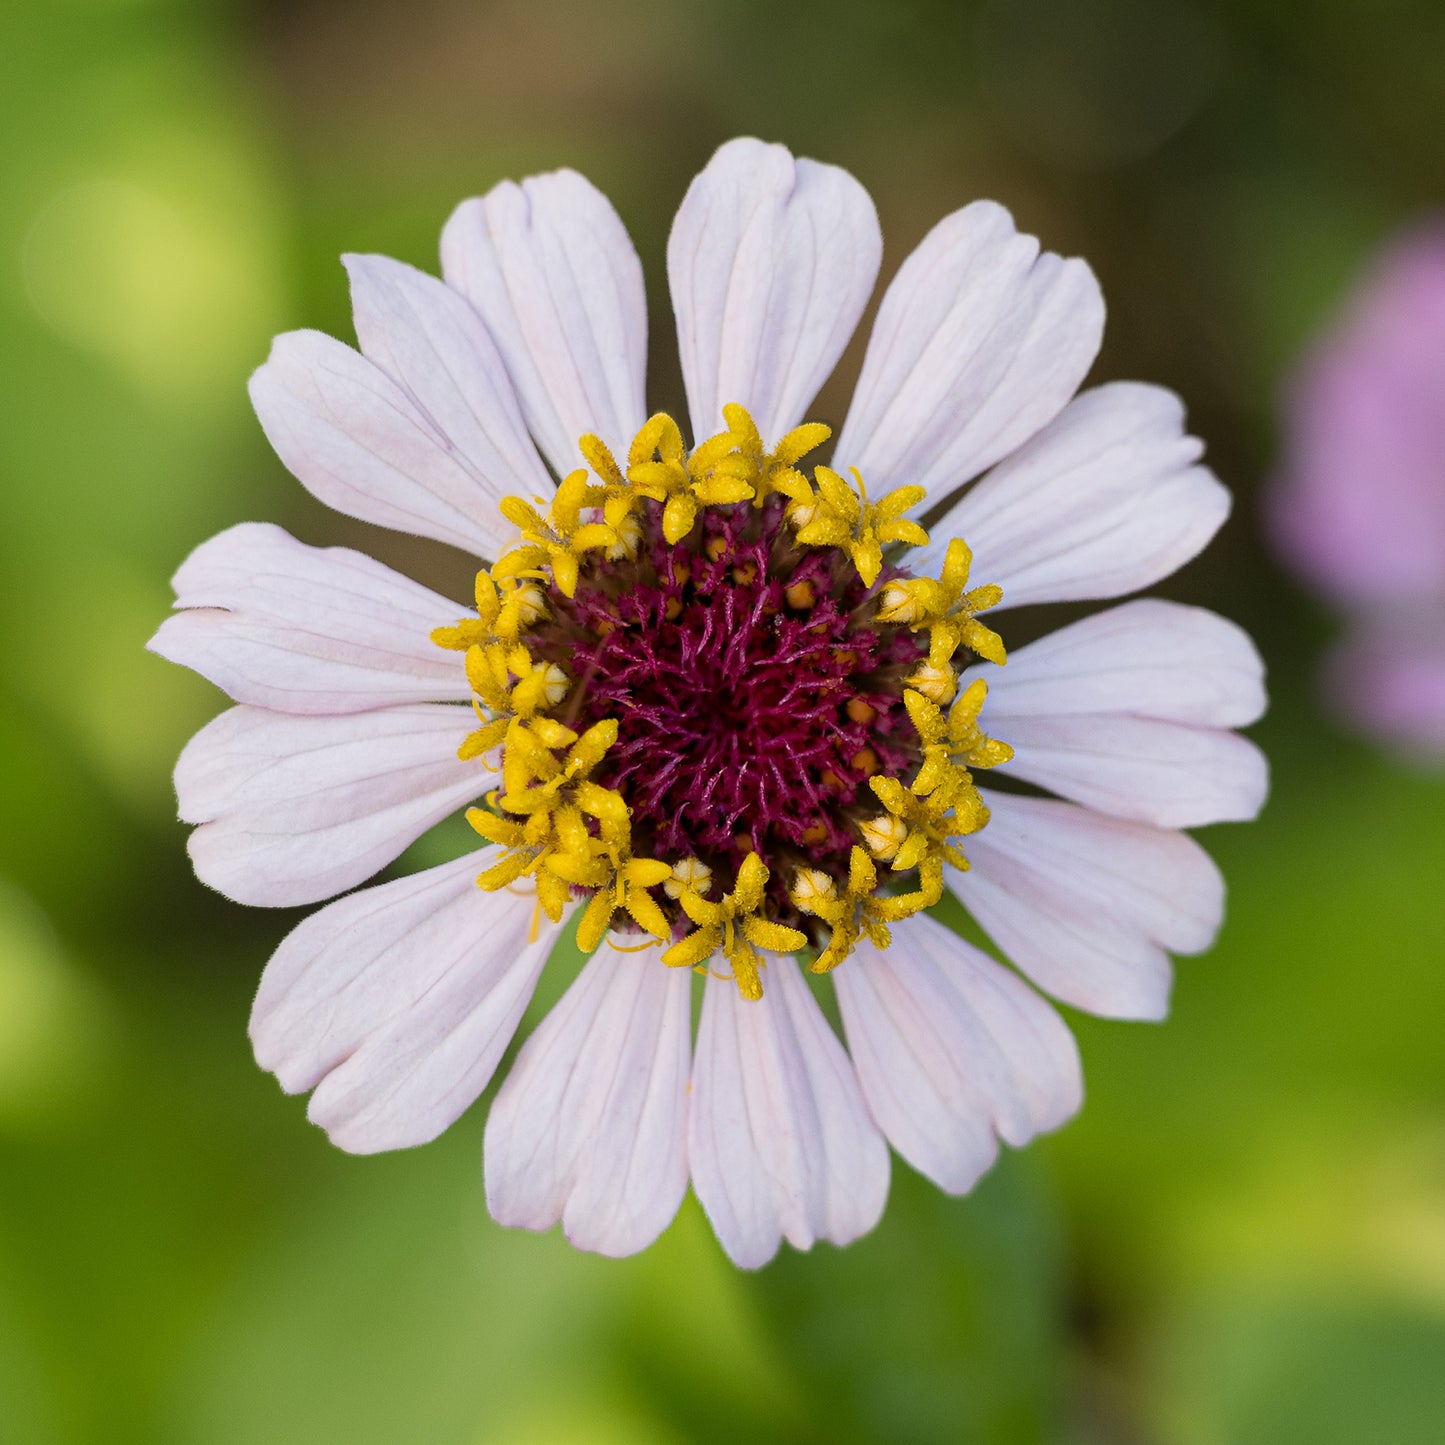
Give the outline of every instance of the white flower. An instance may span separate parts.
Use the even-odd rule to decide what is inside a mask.
[[[1016,1146],[1060,1124],[1082,1097],[1076,1046],[1058,1014],[1018,976],[918,911],[948,865],[948,884],[1018,970],[1064,1002],[1110,1017],[1162,1017],[1172,976],[1167,955],[1206,949],[1222,912],[1222,882],[1207,856],[1178,829],[1256,814],[1266,792],[1258,750],[1232,732],[1262,711],[1261,664],[1239,628],[1200,609],[1128,601],[1004,656],[975,612],[1025,603],[1117,598],[1159,580],[1196,555],[1227,515],[1228,502],[1170,392],[1112,383],[1074,396],[1100,345],[1104,305],[1089,269],[1039,250],[999,206],[977,202],[940,221],[896,275],[884,297],[836,454],[811,482],[798,459],[826,430],[794,431],[851,336],[876,281],[882,242],[871,201],[845,172],[742,139],[723,147],[687,192],[667,254],[695,452],[643,403],[647,324],[639,263],[620,220],[598,191],[569,171],[504,185],[461,205],[441,241],[444,282],[380,257],[348,257],[360,353],[315,331],[282,335],[251,395],[267,435],[292,472],[319,498],[346,514],[502,560],[479,580],[478,617],[368,558],[344,549],[315,550],[264,524],[239,525],[198,548],[176,575],[178,610],[151,642],[157,652],[209,676],[239,704],[201,730],[175,774],[199,877],[237,901],[266,907],[318,902],[361,885],[439,819],[490,794],[470,817],[494,844],[452,863],[347,894],[302,922],[281,945],[260,983],[250,1027],[258,1060],[290,1091],[311,1090],[310,1118],[356,1152],[413,1146],[434,1138],[479,1096],[512,1038],[554,941],[582,900],[584,933],[609,936],[524,1046],[485,1127],[485,1179],[491,1213],[502,1223],[543,1230],[559,1221],[577,1246],[619,1256],[645,1247],[673,1218],[689,1178],[725,1249],[752,1268],[783,1239],[844,1243],[871,1229],[883,1209],[890,1167],[885,1139],[946,1191],[963,1192],[992,1164],[1000,1139]],[[889,654],[865,665],[834,640],[797,661],[837,595],[866,621],[848,636]],[[833,974],[848,1048],[835,1035],[788,950],[804,945]],[[663,966],[646,933],[666,935],[670,963],[715,949],[694,1043],[691,971]],[[1057,796],[973,785],[1010,750],[978,731],[987,669],[987,726],[1013,746],[1003,773]],[[716,650],[660,701],[631,679]],[[957,495],[930,539],[903,517]],[[683,629],[682,652],[659,660],[663,628]],[[892,590],[886,619],[877,593],[890,578],[924,580]],[[850,738],[825,767],[819,738]],[[620,660],[582,677],[578,657]]]

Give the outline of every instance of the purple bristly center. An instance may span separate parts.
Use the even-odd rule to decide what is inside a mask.
[[[615,717],[620,733],[594,780],[621,793],[631,810],[634,854],[673,860],[696,856],[730,881],[746,852],[755,851],[776,875],[776,915],[789,912],[783,879],[804,864],[845,877],[858,821],[881,811],[867,781],[874,774],[908,775],[920,759],[917,739],[902,703],[902,679],[927,651],[908,630],[876,623],[876,603],[845,555],[830,548],[798,548],[784,522],[781,498],[760,507],[710,508],[688,538],[673,546],[661,536],[659,506],[646,504],[643,540],[635,560],[590,562],[572,600],[551,594],[552,618],[530,633],[534,653],[560,663],[574,680],[573,692],[557,713],[576,729]],[[905,574],[887,567],[876,585]]]

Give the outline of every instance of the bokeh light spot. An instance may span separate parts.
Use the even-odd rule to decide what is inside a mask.
[[[56,1110],[83,1094],[96,1076],[104,1030],[104,1011],[94,987],[73,970],[41,908],[18,886],[0,876],[0,1129],[24,1128],[30,1121],[48,1122]]]
[[[32,220],[22,249],[26,292],[35,311],[58,334],[112,363],[143,390],[184,404],[231,389],[253,348],[257,318],[274,314],[276,289],[268,261],[245,226],[233,228],[207,197],[190,194],[186,187],[112,173],[71,185],[53,196]],[[218,154],[209,161],[224,174],[228,158]]]

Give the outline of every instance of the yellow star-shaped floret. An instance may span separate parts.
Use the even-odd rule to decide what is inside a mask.
[[[920,884],[915,892],[893,896],[878,893],[878,870],[863,848],[854,846],[850,854],[849,876],[844,888],[822,870],[802,869],[795,876],[788,895],[801,912],[821,918],[832,930],[828,944],[811,966],[812,972],[825,973],[838,965],[853,951],[860,937],[867,936],[878,948],[886,948],[892,939],[888,924],[901,920],[937,902],[942,895],[942,864],[938,858],[926,858],[920,865]]]
[[[914,546],[927,544],[928,536],[921,526],[901,514],[925,498],[924,488],[911,486],[896,489],[875,503],[868,502],[863,480],[857,468],[850,469],[857,484],[856,492],[837,472],[820,465],[814,471],[816,492],[798,472],[778,479],[774,488],[792,498],[788,512],[799,544],[837,547],[847,552],[864,583],[871,587],[882,568],[882,546],[899,542]]]
[[[429,636],[436,645],[450,650],[465,651],[475,645],[486,645],[494,643],[516,644],[525,629],[548,615],[545,593],[535,580],[505,577],[499,587],[487,570],[477,572],[475,584],[477,618],[462,618],[455,626],[435,628]]]
[[[920,866],[929,858],[942,857],[961,869],[968,869],[967,858],[948,840],[976,832],[987,823],[989,814],[966,769],[953,768],[948,779],[921,797],[893,777],[873,777],[868,782],[892,823],[876,818],[865,835],[876,857],[889,862],[894,872]],[[900,841],[898,825],[903,827]]]
[[[904,699],[907,712],[924,746],[923,762],[910,790],[919,795],[931,794],[953,781],[958,773],[966,774],[969,768],[988,769],[1007,762],[1013,757],[1013,749],[1006,742],[988,737],[979,726],[979,718],[987,693],[987,683],[979,677],[973,681],[958,698],[946,719],[941,709],[913,689],[905,690]]]
[[[1002,589],[993,583],[969,589],[968,580],[972,562],[972,552],[961,538],[950,541],[940,579],[922,578],[898,579],[887,583],[881,595],[878,620],[908,626],[913,630],[930,629],[929,661],[935,669],[947,667],[958,645],[964,645],[985,659],[1001,665],[1006,661],[1005,648],[997,633],[976,620],[976,614],[994,606],[1002,599]]]
[[[764,948],[776,952],[793,952],[807,944],[806,936],[801,932],[767,920],[759,916],[770,872],[755,853],[749,853],[740,865],[734,888],[715,903],[689,887],[680,891],[680,903],[696,929],[663,953],[663,962],[674,967],[698,966],[719,950],[729,959],[739,989],[744,997],[756,1000],[762,996],[761,961],[755,948]]]
[[[582,521],[583,509],[594,509],[604,501],[604,489],[591,486],[585,468],[570,473],[560,484],[546,518],[522,498],[509,495],[499,505],[504,516],[521,530],[524,543],[503,555],[491,570],[494,578],[540,574],[541,567],[550,568],[552,580],[562,594],[570,599],[575,594],[582,558],[588,551],[609,549],[619,542],[618,532],[604,522]]]

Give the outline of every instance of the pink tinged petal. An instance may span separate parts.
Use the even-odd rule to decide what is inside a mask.
[[[511,908],[511,895],[482,894],[474,880],[499,854],[487,847],[448,863],[350,894],[311,914],[285,937],[264,970],[251,1012],[250,1033],[259,1066],[275,1074],[287,1094],[309,1091],[358,1049],[366,1039],[425,998],[455,961],[445,958],[446,941],[467,948],[486,936],[499,912]]]
[[[1425,764],[1445,761],[1445,603],[1415,606],[1399,616],[1366,617],[1330,655],[1325,670],[1327,703],[1350,725]]]
[[[307,1113],[341,1148],[364,1154],[425,1143],[446,1129],[485,1088],[519,1023],[560,927],[542,917],[534,940],[535,898],[478,890],[474,879],[496,856],[487,849],[416,875],[351,894],[312,915],[285,938],[264,973],[250,1022],[257,1062],[275,1073],[288,1093],[316,1089]]]
[[[858,322],[877,279],[882,243],[876,212],[865,190],[846,171],[805,159],[795,160],[784,147],[744,138],[723,145],[690,187],[675,220],[668,243],[668,269],[694,437],[701,440],[724,428],[723,405],[737,402],[749,410],[769,445],[803,420],[807,408],[838,361]]]
[[[551,492],[551,480],[527,432],[506,367],[484,323],[466,299],[436,278],[379,254],[343,256],[350,277],[355,326],[362,353],[395,380],[487,488],[487,502],[494,508],[506,494]]]
[[[559,1221],[575,1246],[612,1256],[630,1255],[650,1245],[674,1217],[686,1190],[685,1120],[690,1057],[690,971],[662,967],[655,951],[628,954],[604,943],[525,1045],[492,1105],[485,1132],[484,1165],[489,1210],[500,1224],[543,1231]]]
[[[1265,709],[1262,660],[1249,636],[1235,624],[1207,610],[1156,599],[1141,599],[1098,613],[1056,631],[1011,653],[1006,667],[988,672],[987,717],[992,721],[1016,717],[1125,713],[1208,727],[1239,727],[1256,721]]]
[[[1094,714],[1077,716],[990,718],[990,726],[1014,746],[1015,756],[1007,766],[1007,773],[1099,811],[1168,828],[1190,827],[1225,821],[1248,821],[1258,814],[1268,793],[1268,768],[1261,752],[1251,742],[1229,731],[1196,727],[1139,716]]]
[[[909,563],[912,571],[937,571],[950,538],[963,536],[974,552],[973,578],[1002,585],[1005,605],[1114,597],[1151,585],[1199,554],[1229,514],[1231,497],[1208,469],[1197,464],[1203,445],[1183,431],[1184,413],[1179,398],[1165,389],[1134,383],[1111,383],[1080,395],[1050,425],[973,487],[930,531],[933,542]]]
[[[849,1045],[869,1109],[902,1157],[949,1193],[965,1193],[995,1160],[998,1137],[1018,1148],[1038,1133],[1056,1128],[1077,1111],[1082,1099],[1081,1069],[1076,1043],[1057,1013],[1016,976],[925,915],[897,927],[891,947],[883,951],[866,942],[833,974]]]
[[[1269,497],[1275,534],[1298,568],[1340,601],[1358,604],[1412,603],[1445,594],[1445,395],[1445,227],[1437,215],[1408,230],[1378,253],[1339,317],[1307,353],[1288,387],[1284,476]]]
[[[227,530],[198,547],[174,576],[178,613],[165,621],[148,644],[149,650],[202,674],[238,701],[283,712],[312,714],[353,712],[406,702],[468,699],[471,691],[458,655],[441,651],[429,639],[430,629],[452,621],[460,607],[357,551],[342,548],[312,549],[270,524],[246,523]]]
[[[284,464],[317,498],[339,512],[395,530],[436,539],[481,556],[494,556],[513,534],[495,507],[499,478],[482,474],[406,391],[376,365],[335,339],[312,330],[277,336],[268,359],[250,380],[251,399],[266,435]]]
[[[937,501],[1014,450],[1058,414],[1083,380],[1099,348],[1105,311],[1097,283],[1085,262],[1040,252],[1036,238],[1018,234],[1006,209],[985,200],[942,219],[904,263],[883,298],[853,402],[838,443],[838,460],[860,468],[871,491],[878,493],[905,484],[925,485]]]
[[[232,707],[196,734],[181,754],[175,775],[182,821],[199,824],[188,845],[199,878],[238,902],[266,907],[312,903],[358,885],[388,863],[422,832],[483,792],[492,776],[477,760],[461,762],[455,752],[476,723],[470,707],[420,704],[342,716],[297,717],[246,706]]]
[[[1211,946],[1223,917],[1224,882],[1209,856],[1187,835],[1116,818],[1061,802],[982,790],[992,815],[987,827],[966,841],[970,870],[951,876],[950,887],[1005,954],[1038,985],[1068,1004],[1108,1017],[1161,1020],[1167,1013],[1173,971],[1166,951],[1191,955]]]
[[[605,197],[580,175],[564,170],[515,182],[501,182],[485,196],[464,201],[448,221],[441,240],[442,269],[448,283],[475,305],[495,340],[513,382],[526,422],[545,456],[560,476],[580,465],[579,437],[592,431],[623,452],[646,418],[644,391],[647,324],[642,268],[621,220]]]
[[[820,1237],[842,1245],[871,1230],[881,1215],[888,1189],[888,1151],[864,1104],[852,1065],[791,959],[778,958],[769,963],[761,1001],[744,1000],[733,981],[709,978],[705,986],[688,1121],[688,1150],[694,1188],[727,1254],[742,1268],[757,1268],[772,1258],[784,1237],[797,1249],[808,1249]]]
[[[1015,748],[1007,773],[1099,811],[1168,828],[1247,820],[1257,814],[1268,792],[1265,758],[1253,744],[1215,724],[1252,719],[1262,706],[1261,666],[1248,639],[1233,626],[1207,612],[1159,602],[1138,602],[1086,619],[1018,651],[1002,670],[990,671],[987,726]]]

